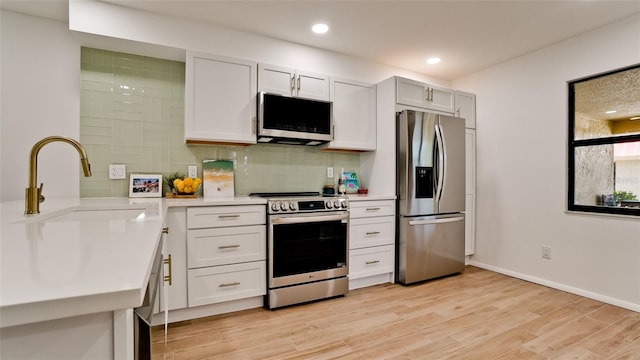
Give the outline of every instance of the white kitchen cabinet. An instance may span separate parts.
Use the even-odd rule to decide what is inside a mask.
[[[265,261],[260,261],[256,262],[242,263],[210,267],[189,270],[189,307],[198,306],[229,301],[258,296],[263,296],[266,292],[266,265]]]
[[[185,93],[185,140],[187,144],[225,143],[256,144],[255,124],[256,120],[257,66],[255,62],[190,51],[187,51],[186,64]]]
[[[330,84],[328,75],[321,74],[274,65],[266,64],[258,64],[258,85],[259,91],[275,94],[327,101],[330,99]]]
[[[248,225],[261,224],[265,224],[266,220],[266,210],[264,205],[247,205],[245,206],[224,206],[202,207],[191,207],[187,209],[188,229],[193,229],[219,227],[227,227]]]
[[[454,112],[454,90],[409,79],[397,77],[397,89],[396,100],[398,104],[412,106],[453,114]]]
[[[376,150],[376,90],[374,85],[345,79],[339,79],[331,78],[330,97],[333,104],[334,140],[322,147],[329,149],[337,149],[361,151],[372,151]]]
[[[187,209],[187,225],[188,307],[194,307],[252,298],[259,298],[266,293],[266,218],[264,205],[232,206],[191,207]]]
[[[188,264],[189,268],[199,268],[203,267],[264,260],[266,249],[266,229],[264,225],[255,225],[253,226],[231,227],[204,229],[195,229],[189,230],[187,238],[188,250]]]
[[[476,211],[475,212],[476,197],[476,130],[472,129],[465,129],[465,136],[466,160],[465,203],[465,255],[472,255],[475,251],[475,227]]]
[[[165,240],[166,252],[164,268],[164,281],[161,283],[160,294],[168,293],[168,302],[164,296],[158,296],[160,311],[187,308],[187,292],[186,233],[186,209],[183,207],[172,207],[168,209],[166,217],[166,224],[168,229],[168,233]]]
[[[349,257],[349,290],[394,281],[395,237],[395,200],[362,200],[358,199],[350,201],[349,246],[350,250]]]
[[[455,117],[465,118],[465,127],[475,129],[476,125],[476,98],[475,94],[465,92],[456,90],[455,93]]]

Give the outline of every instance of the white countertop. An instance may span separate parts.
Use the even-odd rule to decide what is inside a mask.
[[[245,197],[229,198],[166,199],[162,198],[106,198],[48,199],[40,205],[41,214],[24,216],[24,200],[1,203],[0,272],[0,327],[4,327],[93,313],[139,307],[143,301],[155,251],[159,243],[167,207],[174,206],[195,206],[265,204],[267,200]]]
[[[40,215],[24,216],[24,200],[1,203],[0,213],[1,225],[0,250],[0,327],[4,327],[94,313],[139,307],[143,301],[155,251],[159,244],[167,208],[182,206],[212,206],[266,204],[266,199],[244,196],[224,198],[167,199],[163,198],[106,198],[48,199],[40,205]],[[395,196],[348,195],[351,201],[377,200],[392,200]]]

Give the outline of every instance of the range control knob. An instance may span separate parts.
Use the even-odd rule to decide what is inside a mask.
[[[335,209],[339,209],[340,207],[340,200],[334,200],[333,205],[333,206]]]
[[[341,207],[346,209],[348,207],[348,203],[347,201],[344,201],[341,203]]]
[[[282,211],[286,211],[288,207],[287,208],[287,203],[285,202],[280,202],[280,208]]]
[[[289,205],[289,209],[292,211],[296,211],[296,203],[294,202],[290,202]]]
[[[278,211],[279,209],[278,203],[274,202],[272,202],[271,205],[271,210],[274,211]]]
[[[327,209],[331,209],[332,207],[332,202],[329,200],[325,202],[325,205]]]

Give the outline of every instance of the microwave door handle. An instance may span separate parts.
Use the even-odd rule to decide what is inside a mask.
[[[272,218],[271,221],[272,224],[291,224],[311,222],[336,221],[348,219],[348,215],[346,212],[345,214],[333,215],[304,216],[290,217],[276,218]]]

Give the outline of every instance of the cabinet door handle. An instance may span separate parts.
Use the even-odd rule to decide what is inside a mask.
[[[369,260],[371,261],[366,261],[366,263],[364,264],[368,265],[375,264],[381,262],[378,260]]]
[[[372,232],[367,232],[366,235],[376,235],[381,233],[378,231],[374,231]]]
[[[231,219],[238,218],[241,216],[238,214],[235,214],[231,215],[219,215],[218,218],[221,219]]]
[[[168,234],[169,232],[169,227],[165,227],[162,229],[162,233],[164,234]]]
[[[295,75],[291,77],[290,82],[290,86],[292,94],[293,94],[294,91],[296,86],[295,84],[296,82]]]
[[[230,283],[223,283],[219,285],[220,288],[224,287],[235,286],[240,285],[240,282],[234,282]]]
[[[238,248],[241,246],[239,245],[222,245],[217,248],[221,249]]]
[[[456,117],[460,117],[460,109],[459,107],[456,111]]]
[[[168,265],[168,275],[165,275],[163,279],[165,282],[169,282],[170,287],[172,284],[172,261],[171,254],[169,254],[167,259],[164,259],[163,262],[164,264]]]
[[[367,208],[366,211],[379,211],[380,209],[380,207],[376,207],[372,208]]]
[[[300,76],[298,76],[297,81],[297,90],[300,91],[301,85],[301,80]]]

